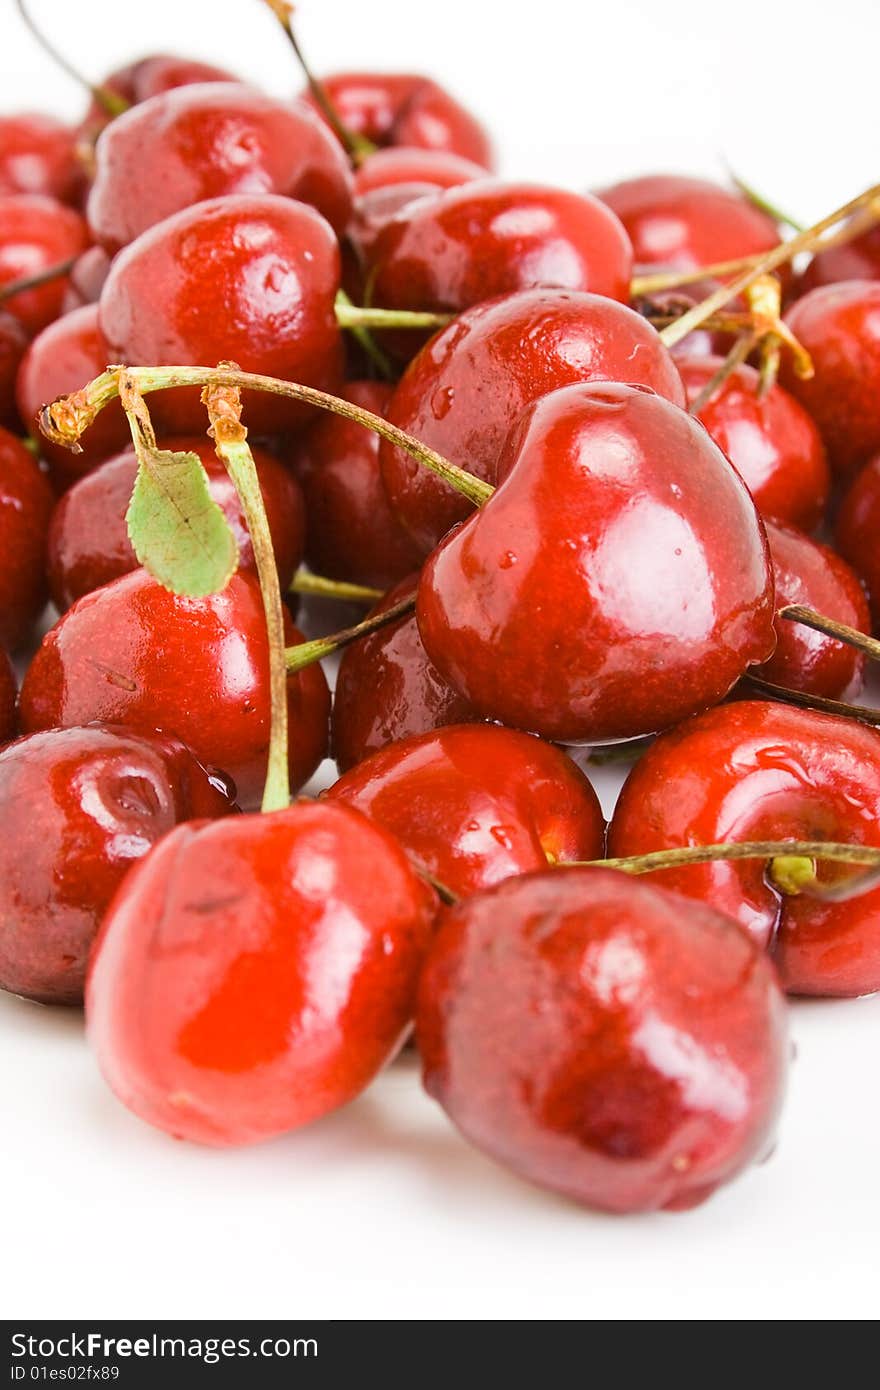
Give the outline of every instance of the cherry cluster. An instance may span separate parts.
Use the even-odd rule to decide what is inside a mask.
[[[215,1145],[250,1143],[293,1130],[354,1099],[414,1034],[426,1088],[470,1141],[528,1179],[594,1207],[617,1212],[693,1206],[770,1149],[782,1101],[789,1053],[786,995],[857,996],[880,988],[880,712],[857,700],[880,615],[880,190],[871,189],[812,228],[799,228],[749,190],[666,174],[634,178],[591,195],[492,176],[493,150],[479,121],[427,76],[347,73],[309,82],[298,100],[277,100],[199,61],[152,55],[106,77],[77,128],[32,113],[0,117],[0,643],[25,666],[20,690],[5,650],[0,665],[0,987],[46,1004],[85,1004],[88,1034],[108,1084],[137,1115],[177,1137]],[[589,769],[618,755],[632,764],[607,826]],[[329,755],[340,776],[321,796],[294,799]],[[269,5],[299,57],[288,6]],[[321,662],[341,652],[333,695]],[[327,631],[328,597],[350,623]],[[48,599],[59,616],[39,641]]]

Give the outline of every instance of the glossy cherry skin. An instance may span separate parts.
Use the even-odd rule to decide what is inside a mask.
[[[431,662],[482,716],[567,743],[620,741],[658,730],[722,699],[750,665],[767,659],[774,649],[773,588],[763,527],[745,485],[699,423],[651,391],[614,384],[595,383],[558,389],[529,407],[511,432],[499,459],[499,489],[471,520],[450,535],[426,562],[419,582],[417,612],[420,633]]]
[[[393,183],[371,189],[355,198],[352,218],[347,229],[345,247],[349,251],[347,288],[354,303],[363,303],[372,297],[369,286],[370,264],[375,246],[385,227],[420,199],[439,197],[441,190],[437,185],[421,182]],[[401,360],[407,360],[424,340],[424,335],[407,330],[406,335],[402,332],[382,335],[386,346],[390,343]]]
[[[781,380],[812,416],[823,438],[833,470],[845,478],[850,477],[880,448],[880,282],[850,281],[815,289],[794,303],[785,315],[789,327],[812,357],[816,375],[808,381],[797,377],[786,360],[783,364]]]
[[[396,741],[446,726],[478,719],[469,703],[443,678],[429,660],[421,640],[414,613],[356,641],[344,650],[336,678],[331,725],[332,751],[341,773]],[[398,583],[376,605],[372,613],[381,613],[415,591],[419,576],[414,573]]]
[[[111,259],[102,247],[92,246],[77,259],[70,272],[69,282],[62,307],[63,313],[68,313],[85,305],[98,303],[102,289],[110,269]]]
[[[325,795],[356,807],[393,834],[411,856],[456,896],[466,896],[516,874],[541,868],[556,862],[602,858],[606,824],[592,784],[563,751],[532,736],[488,724],[467,724],[443,728],[399,741],[372,755],[337,781]]]
[[[762,397],[759,392],[760,380],[757,370],[745,364],[736,368],[697,415],[744,479],[763,517],[812,532],[822,520],[830,491],[830,474],[821,437],[810,416],[787,391],[775,384]],[[692,403],[723,363],[719,356],[677,357],[677,365]]]
[[[294,439],[286,457],[302,486],[307,516],[306,560],[313,571],[328,577],[386,589],[419,566],[420,553],[391,512],[379,470],[379,438],[375,433],[352,421],[326,413],[319,416]],[[382,383],[359,381],[348,384],[341,392],[343,398],[378,415],[385,415],[392,388]]]
[[[492,145],[482,125],[441,86],[429,78],[416,74],[360,73],[345,72],[322,77],[322,83],[344,126],[380,147],[399,146],[451,152],[488,169],[493,165]],[[303,95],[305,100],[312,101],[307,90]]]
[[[112,254],[163,219],[203,201],[230,194],[278,194],[312,204],[340,234],[349,220],[352,206],[352,178],[346,157],[322,121],[304,104],[282,103],[237,83],[212,83],[179,87],[138,104],[112,122],[96,146],[96,170],[86,212],[95,238]]]
[[[12,315],[0,308],[0,426],[17,432],[21,427],[15,400],[15,383],[20,364],[28,345],[29,337],[22,324]]]
[[[76,154],[76,132],[51,116],[40,113],[20,113],[0,117],[0,198],[19,193],[45,195],[63,202],[76,202],[82,192],[85,176],[84,166]]]
[[[679,405],[685,405],[685,393],[677,367],[655,330],[635,312],[605,297],[540,288],[498,299],[467,310],[431,340],[412,362],[397,387],[388,410],[389,420],[454,462],[493,484],[496,480],[498,455],[509,429],[525,407],[548,392],[575,382],[611,380],[647,386]],[[410,457],[383,442],[380,455],[384,485],[394,511],[426,556],[455,523],[470,515],[471,505]]]
[[[834,620],[869,634],[871,626],[867,599],[855,571],[830,548],[795,531],[768,523],[766,527],[774,578],[776,610],[788,604],[800,604]],[[853,700],[864,684],[865,656],[852,646],[789,620],[776,618],[777,644],[773,656],[755,672],[776,685],[834,699]]]
[[[709,181],[672,175],[650,175],[627,180],[599,191],[597,196],[611,208],[623,224],[632,242],[636,264],[690,270],[770,250],[780,242],[779,231],[773,220],[741,196]]]
[[[452,152],[412,147],[392,147],[378,150],[364,159],[354,173],[354,193],[357,198],[369,192],[398,185],[424,184],[446,189],[478,179],[485,179],[487,171],[485,167]]]
[[[19,414],[39,442],[41,456],[47,461],[53,485],[61,491],[127,444],[131,437],[126,417],[118,400],[110,402],[96,417],[81,438],[82,452],[76,453],[44,437],[39,430],[37,419],[42,406],[62,395],[78,390],[103,372],[110,362],[116,360],[99,326],[97,305],[86,305],[55,320],[33,339],[21,362],[16,381],[16,395]]]
[[[798,281],[798,290],[805,292],[821,286],[849,280],[880,280],[880,226],[875,225],[859,236],[844,244],[821,252],[813,257]]]
[[[125,517],[137,475],[137,459],[132,448],[101,465],[71,487],[55,508],[49,529],[47,570],[52,599],[61,613],[82,596],[139,567],[130,542]],[[282,590],[287,590],[303,552],[305,517],[302,495],[295,479],[271,454],[257,446],[251,446],[267,514]],[[235,488],[207,437],[181,437],[162,439],[163,449],[197,454],[207,473],[211,495],[223,510],[238,542],[240,568],[251,570],[255,568],[249,532]]]
[[[85,221],[79,213],[51,198],[38,195],[19,194],[0,198],[0,287],[37,274],[79,255],[89,245],[89,236]],[[68,282],[68,277],[61,275],[36,288],[19,292],[4,301],[4,309],[14,315],[31,334],[37,332],[59,316]]]
[[[227,784],[210,775],[178,740],[158,734],[135,734],[125,728],[97,725],[49,731],[18,740],[0,753],[0,988],[47,1003],[79,1004],[82,999],[89,950],[112,896],[134,863],[181,820],[224,816],[234,805]]]
[[[848,561],[867,588],[875,629],[880,629],[880,519],[880,454],[874,458],[857,474],[844,495],[836,521],[835,544],[841,555]]]
[[[6,744],[17,735],[17,683],[15,673],[10,658],[4,649],[0,646],[0,745]]]
[[[120,1099],[140,1117],[177,1137],[217,1146],[253,1143],[301,1127],[355,1098],[395,1053],[413,1016],[416,983],[431,931],[436,902],[392,837],[349,807],[314,802],[261,816],[244,816],[176,829],[128,878],[105,919],[90,968],[87,990],[87,1030],[105,1078]]]
[[[246,571],[235,574],[223,592],[199,600],[172,595],[142,570],[137,570],[80,599],[44,638],[24,678],[18,706],[23,732],[103,721],[142,730],[160,729],[181,739],[207,767],[220,769],[234,779],[240,803],[247,808],[258,803],[265,777],[269,736],[268,653],[264,612],[257,580]],[[326,753],[330,699],[326,681],[318,665],[287,678],[290,731],[289,759],[292,784],[298,788],[308,780]],[[285,634],[289,645],[304,639],[289,622]]]
[[[13,650],[24,642],[44,607],[48,596],[45,575],[46,541],[53,500],[51,489],[33,457],[20,440],[5,429],[0,428],[0,644]]]
[[[570,868],[518,876],[470,898],[446,914],[420,981],[416,1028],[425,1086],[468,1140],[519,1175],[586,1205],[615,1213],[694,1207],[770,1149],[784,1092],[789,1048],[785,1002],[771,964],[745,935],[719,912],[609,869]]]
[[[269,195],[220,197],[178,213],[143,234],[115,258],[100,300],[99,323],[117,359],[129,365],[212,365],[231,359],[243,370],[292,380],[333,392],[341,382],[343,349],[333,307],[340,276],[339,248],[331,226],[312,208],[287,198]],[[205,416],[198,389],[180,389],[153,397],[150,410],[163,427],[176,433],[201,433]],[[298,424],[310,413],[306,408],[263,393],[244,392],[244,420],[253,432],[271,432]]]
[[[624,856],[671,847],[753,840],[810,839],[880,846],[880,733],[855,721],[771,702],[751,701],[723,705],[661,736],[631,771],[618,800],[609,829],[609,855]],[[725,912],[761,945],[769,945],[785,987],[793,994],[857,996],[880,989],[880,889],[836,904],[805,895],[789,896],[776,891],[761,861],[716,863],[663,870],[662,884]],[[815,867],[820,884],[836,882],[860,871],[855,867],[818,860]]]
[[[157,54],[147,56],[109,74],[100,84],[132,106],[165,92],[189,85],[216,82],[228,83],[236,81],[235,75],[214,66],[195,60],[172,55]],[[103,129],[115,119],[96,99],[91,104],[80,128],[81,139],[94,142]]]

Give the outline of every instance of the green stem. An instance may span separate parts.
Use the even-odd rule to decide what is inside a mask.
[[[417,311],[353,305],[343,291],[337,295],[335,306],[337,322],[343,329],[370,329],[435,330],[446,326],[454,318],[454,314],[429,311]]]
[[[413,612],[415,607],[415,595],[412,594],[381,613],[372,616],[353,626],[326,637],[302,643],[286,649],[286,668],[288,673],[298,671],[327,657],[356,641],[397,621]]]
[[[666,849],[633,856],[586,861],[590,866],[613,868],[633,875],[723,861],[764,860],[772,861],[776,860],[791,861],[790,868],[794,869],[794,861],[819,859],[833,862],[880,867],[880,847],[829,841],[773,840],[769,841],[725,842],[702,846],[689,846]],[[793,884],[798,881],[798,892],[806,883],[804,876],[787,872],[788,881]]]
[[[755,207],[766,214],[776,223],[787,226],[794,231],[798,233],[805,231],[804,224],[797,221],[778,207],[752,187],[733,170],[728,163],[728,173],[731,180],[739,192]]]
[[[383,597],[383,590],[363,585],[331,579],[313,574],[303,569],[296,573],[290,587],[291,592],[303,595],[312,595],[342,601],[372,605]]]
[[[372,362],[381,378],[386,381],[393,381],[396,375],[393,366],[387,355],[377,342],[368,328],[358,323],[352,322],[345,326],[352,334],[368,358]],[[341,289],[337,293],[335,304],[337,319],[341,326],[340,312],[345,312],[350,308],[355,309],[345,291]]]
[[[16,0],[17,9],[24,23],[44,52],[69,76],[88,91],[108,115],[114,117],[129,109],[129,103],[117,93],[106,87],[92,84],[48,38],[38,27],[32,18],[23,0]]]
[[[831,619],[803,605],[791,604],[777,610],[777,616],[789,621],[796,622],[854,647],[874,661],[880,661],[880,641],[850,626]]]

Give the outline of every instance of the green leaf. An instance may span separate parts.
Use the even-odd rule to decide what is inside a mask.
[[[129,536],[138,561],[168,590],[185,596],[201,597],[223,590],[238,566],[238,544],[220,507],[210,495],[207,474],[197,454],[186,452],[178,453],[152,448],[139,440],[139,469],[126,517]]]

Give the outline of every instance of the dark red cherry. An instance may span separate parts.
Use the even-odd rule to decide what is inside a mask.
[[[39,113],[27,112],[0,117],[0,197],[21,193],[49,196],[63,202],[76,202],[81,195],[85,179],[85,168],[76,152],[76,131],[51,116]]]
[[[189,85],[216,82],[227,83],[237,81],[234,75],[222,69],[196,60],[169,55],[149,55],[109,74],[100,84],[101,88],[113,93],[132,106],[165,92]],[[103,129],[114,119],[100,102],[96,100],[91,103],[80,128],[81,139],[94,142]]]
[[[20,363],[28,345],[29,337],[22,324],[12,315],[0,308],[0,427],[17,432],[21,426],[15,401],[15,383]]]
[[[303,1126],[353,1099],[397,1052],[413,1014],[417,978],[429,940],[436,903],[392,837],[349,807],[316,802],[261,815],[177,828],[130,874],[103,923],[86,984],[88,1033],[105,1078],[120,1099],[141,1118],[179,1138],[217,1146],[251,1143]]]
[[[69,281],[62,308],[63,313],[68,313],[85,305],[97,304],[111,266],[111,259],[102,247],[92,246],[77,259],[70,272]]]
[[[0,198],[0,287],[38,274],[79,255],[90,243],[85,221],[79,213],[51,198],[38,195],[19,194]],[[36,333],[59,315],[68,283],[67,276],[61,275],[36,288],[20,292],[5,300],[3,308],[17,317],[29,332]]]
[[[531,736],[485,723],[449,727],[401,740],[372,755],[340,779],[325,795],[356,807],[393,834],[411,856],[456,896],[468,895],[508,877],[561,861],[600,859],[604,850],[605,824],[598,798],[589,781],[562,750]]]
[[[128,536],[125,517],[137,474],[137,460],[132,448],[107,461],[76,483],[64,496],[54,510],[49,531],[47,568],[51,597],[61,613],[82,596],[139,567]],[[302,557],[305,523],[303,499],[297,482],[275,457],[257,446],[251,446],[266,509],[282,590],[286,590]],[[207,437],[183,437],[163,439],[162,449],[196,453],[208,474],[210,493],[223,510],[238,541],[240,567],[254,569],[253,549],[237,492]]]
[[[770,524],[766,527],[773,570],[776,609],[795,603],[810,608],[830,619],[868,633],[871,625],[867,600],[856,573],[834,551],[794,530]],[[776,618],[777,643],[774,655],[755,672],[774,684],[834,699],[853,700],[864,684],[865,657],[853,647],[796,622]]]
[[[387,418],[446,457],[491,483],[495,481],[498,455],[508,431],[524,407],[550,391],[573,382],[611,380],[647,386],[681,406],[687,401],[676,365],[654,329],[634,311],[605,297],[550,289],[538,289],[504,297],[466,311],[433,338],[411,363],[391,399]],[[393,510],[426,556],[455,523],[470,515],[471,506],[433,474],[400,451],[382,443],[380,455],[384,485]]]
[[[14,650],[26,640],[45,605],[48,595],[45,575],[46,541],[53,500],[51,489],[32,455],[20,440],[8,431],[0,427],[0,645]]]
[[[137,570],[80,599],[44,638],[24,678],[19,704],[23,732],[103,721],[142,730],[160,729],[181,739],[207,767],[221,769],[234,779],[241,805],[253,806],[259,799],[266,771],[269,730],[268,654],[264,609],[257,580],[246,571],[235,574],[222,592],[197,600],[172,595],[142,570]],[[320,666],[312,666],[288,678],[290,733],[289,763],[293,786],[303,786],[326,753],[330,694]],[[285,631],[288,644],[304,640],[290,622]]]
[[[880,226],[875,225],[845,244],[822,251],[813,257],[798,281],[798,290],[804,292],[826,285],[848,280],[880,280]]]
[[[830,489],[830,474],[821,437],[810,416],[787,391],[775,384],[762,396],[758,372],[746,364],[736,368],[697,415],[746,482],[761,514],[766,518],[812,531],[823,518]],[[677,358],[677,364],[688,393],[689,402],[693,402],[723,363],[721,358],[713,356]]]
[[[10,658],[4,649],[0,646],[0,745],[7,743],[15,737],[17,732],[17,683],[15,673]]]
[[[325,125],[305,104],[282,103],[238,83],[186,85],[139,103],[112,122],[97,144],[95,176],[88,202],[88,219],[95,237],[111,254],[163,219],[203,201],[230,194],[279,194],[315,206],[339,233],[349,221],[352,205],[352,181],[347,159]]]
[[[673,175],[650,175],[627,180],[599,191],[597,195],[614,211],[630,235],[637,264],[691,270],[766,251],[780,243],[779,231],[773,220],[741,196],[709,181]]]
[[[17,375],[16,392],[19,415],[39,441],[40,452],[47,462],[53,483],[58,490],[63,490],[102,461],[123,448],[131,438],[126,418],[119,401],[113,401],[100,412],[81,439],[82,452],[76,453],[42,436],[36,423],[41,407],[59,396],[79,389],[102,372],[115,358],[99,326],[97,305],[86,305],[57,319],[34,338],[25,354]]]
[[[880,447],[880,282],[850,281],[815,289],[794,303],[786,314],[786,322],[813,359],[815,374],[809,381],[796,377],[789,360],[783,361],[782,382],[814,419],[823,438],[833,470],[845,477],[852,476]]]
[[[412,735],[478,718],[466,700],[442,677],[429,661],[420,638],[414,613],[351,644],[343,653],[336,680],[332,717],[332,751],[338,765],[343,772],[389,744]],[[375,614],[385,611],[414,591],[419,577],[415,573],[398,582],[371,611]]]
[[[420,576],[417,607],[419,630],[430,660],[481,715],[564,743],[618,741],[656,731],[721,700],[751,664],[766,660],[774,649],[772,580],[763,528],[743,481],[697,421],[652,392],[622,385],[594,383],[559,389],[527,408],[509,435],[498,462],[498,491],[430,556]]]
[[[354,193],[357,198],[369,192],[402,184],[417,184],[447,188],[456,186],[478,179],[485,179],[487,171],[485,167],[449,151],[409,147],[392,147],[378,150],[364,159],[354,173]]]
[[[48,1003],[81,1003],[89,950],[110,900],[133,865],[179,822],[196,817],[220,817],[234,807],[227,785],[207,772],[178,740],[157,734],[134,734],[125,728],[95,725],[33,734],[0,751],[0,988]]]
[[[753,943],[720,913],[613,870],[570,867],[517,877],[468,899],[446,915],[420,981],[416,1030],[425,1086],[469,1141],[524,1178],[590,1206],[617,1213],[693,1207],[768,1151],[784,1093],[789,1047],[785,1004],[772,967]]]
[[[223,360],[234,360],[243,370],[285,378],[333,392],[340,383],[344,353],[333,307],[340,276],[339,247],[331,226],[313,209],[286,197],[268,195],[220,197],[179,213],[147,231],[115,258],[101,297],[98,317],[115,359],[130,365],[214,365]],[[200,433],[205,427],[205,413],[196,388],[164,392],[150,404],[157,422],[171,433]],[[300,423],[309,413],[305,408],[264,393],[244,393],[244,419],[253,433],[271,432]]]
[[[848,561],[867,588],[875,627],[880,630],[880,501],[880,455],[877,455],[857,474],[844,495],[838,515],[835,530],[835,544],[841,555]]]
[[[294,439],[287,457],[302,487],[307,517],[306,559],[314,572],[336,579],[369,585],[385,589],[417,568],[421,556],[391,512],[379,472],[379,437],[355,422],[325,413],[319,416]],[[384,415],[392,389],[381,383],[360,381],[349,383],[341,393],[344,399],[376,414]]]
[[[856,721],[769,702],[752,701],[727,704],[687,722],[658,739],[630,772],[615,809],[609,831],[609,854],[624,856],[686,845],[708,845],[730,841],[806,839],[880,846],[880,734]],[[784,985],[792,994],[857,995],[880,989],[880,889],[837,904],[804,894],[782,894],[762,861],[720,862],[662,870],[663,885],[726,912],[761,945],[770,945]],[[859,871],[849,865],[816,860],[818,882],[831,884]]]
[[[376,242],[386,226],[419,200],[438,197],[442,190],[436,185],[416,181],[416,183],[393,183],[371,189],[355,198],[352,218],[347,229],[345,247],[350,249],[351,267],[347,287],[354,302],[363,303],[372,296],[369,287],[369,266]],[[383,335],[402,359],[408,358],[424,339],[423,335],[407,330],[407,336],[401,333]]]
[[[382,147],[401,146],[451,152],[488,169],[493,166],[493,152],[488,136],[479,122],[435,81],[416,74],[362,73],[345,72],[322,78],[322,84],[345,128]],[[311,101],[310,93],[304,92],[304,99]]]

